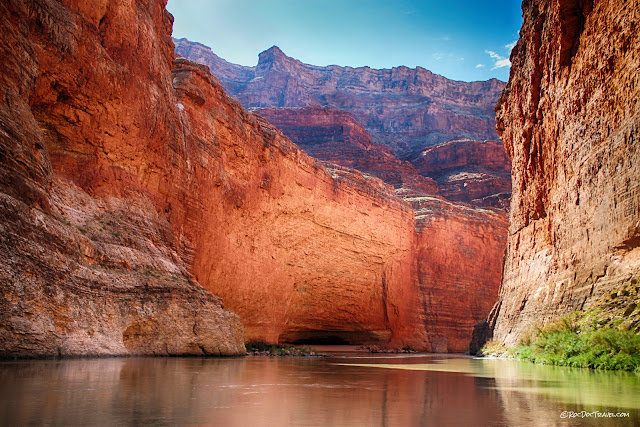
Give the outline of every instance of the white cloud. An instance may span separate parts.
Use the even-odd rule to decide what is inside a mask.
[[[480,64],[482,63],[478,64],[474,67],[476,68],[480,68],[478,69],[483,68],[485,67],[485,64]]]
[[[517,43],[517,40],[514,41],[505,45],[505,47],[510,53],[513,48],[514,48]]]
[[[487,50],[485,50],[485,53],[489,55],[494,61],[494,63],[492,69],[493,70],[497,69],[511,66],[509,59],[504,57],[493,51]]]
[[[465,58],[461,56],[456,56],[453,52],[445,53],[439,52],[437,52],[432,54],[433,59],[440,61],[444,60],[451,61],[464,62]]]

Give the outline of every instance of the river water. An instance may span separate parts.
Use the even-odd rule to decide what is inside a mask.
[[[450,426],[467,426],[640,425],[640,375],[539,366],[517,361],[434,355],[381,355],[344,353],[325,358],[244,357],[240,358],[128,358],[0,362],[0,425],[175,425],[194,424],[224,426]],[[620,418],[603,418],[604,413],[629,414]]]

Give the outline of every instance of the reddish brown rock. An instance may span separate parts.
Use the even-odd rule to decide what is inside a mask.
[[[353,170],[325,165],[307,155],[265,120],[246,111],[236,102],[225,95],[220,85],[202,65],[178,59],[173,80],[176,87],[187,138],[195,142],[189,192],[201,205],[198,218],[185,226],[186,238],[193,243],[194,256],[192,269],[201,284],[224,299],[226,305],[243,317],[246,339],[272,342],[333,341],[338,342],[425,346],[424,327],[417,322],[421,307],[414,266],[414,222],[411,207],[396,197],[392,188],[381,181]]]
[[[444,143],[429,147],[410,160],[419,173],[434,179],[438,184],[441,194],[449,200],[474,204],[478,206],[493,207],[504,207],[508,206],[511,189],[511,164],[506,154],[503,144],[498,141],[483,141],[459,140]]]
[[[170,18],[161,2],[14,1],[0,4],[3,100],[0,104],[0,167],[0,278],[0,354],[6,356],[142,354],[241,354],[243,331],[237,316],[203,287],[223,297],[225,305],[242,315],[247,339],[274,341],[328,340],[441,349],[444,345],[430,343],[425,327],[432,327],[431,336],[457,334],[445,348],[460,352],[459,335],[452,323],[440,332],[440,324],[425,318],[421,289],[436,285],[416,262],[417,240],[413,209],[382,181],[354,170],[325,164],[308,156],[262,118],[250,114],[226,94],[204,67],[180,59],[173,67]],[[452,318],[455,310],[463,326],[476,314],[467,302],[433,309],[430,315]],[[446,251],[464,253],[467,241],[451,234],[438,243]],[[488,238],[480,231],[468,238],[478,242]],[[466,270],[454,270],[465,278]]]
[[[638,142],[640,89],[640,2],[633,0],[620,2],[560,1],[543,0],[523,3],[524,19],[520,40],[511,55],[512,68],[510,81],[497,107],[498,129],[513,163],[513,196],[511,204],[511,223],[501,296],[494,316],[496,339],[512,345],[531,327],[543,325],[558,316],[576,310],[588,309],[605,294],[611,293],[640,275],[640,193],[638,189],[640,153]]]
[[[0,357],[156,354],[232,355],[243,353],[243,332],[238,316],[222,309],[221,301],[198,286],[177,251],[177,244],[166,217],[152,205],[159,200],[144,191],[137,178],[140,170],[129,168],[122,159],[143,158],[144,150],[132,150],[133,145],[159,147],[171,134],[171,123],[177,123],[177,115],[169,113],[172,97],[169,74],[172,47],[169,37],[170,22],[161,2],[152,3],[149,9],[136,4],[15,1],[0,3],[0,27],[4,36],[0,39],[1,79],[4,95],[0,104],[0,302]]]
[[[289,341],[327,338],[359,343],[425,346],[424,326],[415,321],[421,309],[413,259],[414,225],[411,207],[394,196],[392,188],[352,170],[326,167],[309,157],[265,121],[249,113],[223,93],[220,85],[203,68],[182,61],[171,75],[173,48],[169,37],[170,21],[160,1],[146,5],[111,3],[95,8],[76,2],[17,2],[1,16],[8,37],[4,39],[2,61],[24,58],[19,64],[8,63],[1,76],[9,89],[2,110],[3,175],[2,274],[8,284],[2,288],[1,339],[3,355],[180,354],[236,354],[242,351],[242,331],[236,315],[222,309],[220,301],[198,286],[219,292],[225,299],[225,305],[242,313],[248,340]]]
[[[370,135],[353,117],[350,113],[325,107],[314,106],[302,108],[276,108],[256,109],[256,113],[266,118],[306,152],[313,157],[339,165],[356,169],[379,178],[394,187],[397,194],[404,196],[423,195],[438,195],[438,186],[432,179],[420,176],[409,162],[398,160],[390,148],[379,144],[373,144]]]
[[[424,296],[425,322],[430,352],[468,352],[474,325],[487,317],[491,310],[498,292],[502,275],[502,263],[506,244],[508,221],[503,210],[491,210],[459,205],[435,197],[416,197],[406,199],[411,202],[416,212],[417,242],[416,260],[421,291]]]
[[[378,70],[367,67],[354,68],[335,66],[322,67],[305,64],[287,56],[276,46],[260,53],[257,67],[241,67],[229,63],[216,56],[208,47],[183,39],[175,40],[177,54],[207,65],[229,92],[247,108],[325,106],[350,112],[373,137],[374,142],[392,147],[399,157],[403,158],[432,144],[464,138],[479,140],[496,139],[494,106],[505,83],[495,80],[468,83],[450,80],[419,67],[414,69],[403,67]]]

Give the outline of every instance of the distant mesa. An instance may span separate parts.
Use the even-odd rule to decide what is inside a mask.
[[[276,45],[261,53],[256,67],[248,67],[232,64],[215,55],[209,47],[183,39],[174,39],[177,54],[208,66],[229,93],[241,102],[246,108],[327,106],[334,109],[349,111],[371,135],[374,142],[391,147],[399,158],[405,159],[431,145],[459,139],[497,140],[494,107],[506,83],[494,79],[469,83],[451,80],[419,67],[413,69],[403,66],[390,69],[355,68],[332,65],[324,67],[305,64],[287,56]]]
[[[468,83],[450,80],[422,68],[411,69],[404,66],[383,70],[334,66],[323,67],[305,64],[288,56],[276,45],[261,53],[256,67],[239,66],[223,60],[202,44],[180,39],[175,41],[177,54],[208,66],[225,88],[247,108],[265,117],[308,153],[319,159],[354,168],[377,177],[394,186],[398,194],[403,196],[440,195],[453,201],[506,209],[510,195],[510,163],[495,131],[494,107],[505,83],[495,80]]]

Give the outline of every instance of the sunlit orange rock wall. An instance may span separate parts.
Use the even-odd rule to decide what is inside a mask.
[[[265,120],[246,111],[235,101],[225,95],[220,85],[203,66],[180,59],[173,73],[187,139],[194,141],[190,187],[200,204],[200,217],[184,226],[195,251],[191,270],[205,287],[223,298],[226,305],[242,315],[247,340],[288,341],[335,338],[350,343],[376,342],[403,345],[424,346],[423,326],[416,322],[421,308],[414,267],[414,222],[411,207],[394,196],[392,188],[376,178],[366,177],[357,171],[323,164],[305,154]]]
[[[498,129],[513,163],[513,197],[511,203],[510,229],[503,284],[495,321],[495,336],[502,341],[513,345],[529,327],[543,325],[557,316],[576,310],[588,309],[595,301],[629,281],[637,280],[640,270],[640,190],[640,151],[638,147],[640,114],[640,2],[632,0],[614,2],[600,1],[559,1],[543,0],[523,2],[524,20],[519,41],[511,56],[512,68],[510,81],[497,107]]]

